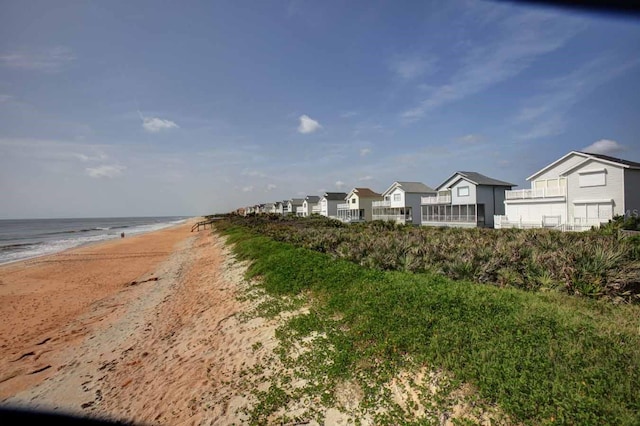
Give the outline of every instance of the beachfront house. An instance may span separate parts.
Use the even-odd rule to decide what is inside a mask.
[[[524,228],[534,228],[545,227],[563,230],[586,230],[609,220],[615,215],[631,215],[640,211],[640,163],[598,154],[576,151],[572,151],[527,178],[531,183],[531,189],[507,191],[505,195],[505,213],[495,217],[495,228],[515,227]]]
[[[287,208],[288,214],[298,215],[298,211],[297,209],[303,205],[304,199],[298,198],[294,198],[287,201]]]
[[[419,182],[394,182],[382,195],[382,200],[372,202],[372,220],[379,220],[392,221],[402,224],[414,224],[418,225],[421,223],[420,210],[421,197],[435,195],[436,191],[423,183]]]
[[[264,213],[267,214],[275,213],[275,210],[274,203],[265,203],[264,206]]]
[[[493,216],[504,214],[505,191],[510,190],[516,185],[489,177],[476,172],[458,171],[436,188],[437,193],[421,197],[421,224],[427,226],[472,227],[494,227]]]
[[[326,217],[337,218],[337,205],[344,202],[347,194],[343,192],[325,192],[319,201],[317,208],[313,209],[312,207],[312,212],[317,213]]]
[[[275,213],[278,214],[282,215],[286,214],[286,213],[288,206],[288,201],[284,200],[286,201],[279,201],[275,202]]]
[[[304,200],[301,207],[298,207],[297,212],[297,216],[307,217],[313,215],[313,208],[318,205],[320,198],[319,196],[315,196],[309,195]]]
[[[368,221],[372,221],[372,203],[375,201],[380,201],[383,199],[381,194],[375,192],[368,188],[353,188],[347,195],[345,199],[346,202],[337,205],[337,215],[339,220],[350,223],[357,222]]]

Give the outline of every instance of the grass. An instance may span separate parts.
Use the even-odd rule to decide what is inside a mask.
[[[239,257],[252,260],[248,277],[260,277],[266,292],[276,296],[308,295],[313,302],[309,313],[292,318],[278,333],[283,345],[280,356],[284,363],[302,365],[297,374],[305,379],[307,393],[322,394],[326,404],[332,404],[332,392],[339,383],[354,379],[364,390],[364,406],[375,407],[380,400],[382,385],[401,371],[425,365],[434,366],[451,374],[453,387],[461,382],[471,384],[485,401],[498,404],[513,422],[528,424],[606,424],[627,425],[640,424],[640,308],[636,305],[613,305],[604,301],[581,299],[555,292],[537,293],[452,280],[436,274],[376,270],[257,235],[242,227],[221,223],[219,227],[228,237]],[[261,401],[265,412],[271,413],[301,395],[300,391],[289,394],[275,384]],[[388,410],[377,419],[380,423],[412,423],[416,420],[398,410]],[[291,347],[305,338],[316,342],[315,350],[292,356]],[[257,412],[252,418],[258,423],[266,418]]]

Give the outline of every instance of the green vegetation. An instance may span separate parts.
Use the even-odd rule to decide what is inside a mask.
[[[290,298],[306,297],[311,303],[310,312],[292,317],[277,333],[283,344],[278,354],[285,365],[297,365],[296,373],[306,384],[289,392],[280,377],[264,395],[256,394],[260,402],[252,413],[252,423],[263,423],[267,417],[293,400],[308,395],[320,395],[324,403],[331,404],[335,389],[340,383],[355,382],[363,391],[363,408],[375,407],[381,396],[381,385],[403,371],[415,371],[423,366],[438,367],[451,374],[443,389],[454,389],[462,382],[470,384],[484,401],[498,404],[514,422],[529,424],[606,424],[627,425],[640,424],[640,308],[636,305],[615,305],[606,300],[594,300],[572,297],[560,292],[533,292],[453,280],[433,272],[415,273],[369,268],[338,258],[346,237],[341,233],[329,233],[333,243],[317,238],[315,251],[281,242],[256,233],[281,235],[269,226],[247,220],[247,228],[221,220],[216,227],[228,236],[239,257],[252,260],[249,277],[259,277],[268,294]],[[500,235],[506,245],[510,239],[539,242],[527,254],[511,245],[513,262],[505,264],[516,278],[525,276],[517,265],[537,252],[540,269],[536,275],[550,274],[543,286],[555,280],[554,261],[540,253],[536,247],[549,246],[562,252],[561,239],[579,243],[579,238],[573,234],[559,236],[541,232],[527,236],[519,231]],[[619,264],[620,258],[610,259],[614,247],[608,245],[595,261],[586,244],[581,244],[566,271],[588,283],[586,271],[608,277],[611,272],[610,263]],[[459,236],[457,230],[436,230],[425,235],[435,243],[457,250],[445,237],[462,237],[478,251],[499,250],[498,245],[483,246],[495,237],[481,230],[469,232],[469,236]],[[414,424],[407,411],[397,408],[376,414],[377,422],[387,424]],[[353,227],[367,236],[369,228],[397,233],[400,246],[415,234],[413,229],[387,229],[387,225],[374,224],[369,227]],[[310,246],[309,232],[301,221],[292,221],[289,241]],[[469,278],[477,277],[478,261],[471,257],[467,267],[458,266],[456,274]],[[449,392],[432,395],[435,406],[426,405],[426,413],[436,412],[438,404],[446,404]],[[291,348],[305,341],[315,341],[313,348],[293,357]],[[373,253],[357,263],[375,267]],[[389,237],[385,246],[375,252],[395,250]],[[587,235],[587,239],[605,238],[600,235]],[[404,266],[415,261],[404,256]],[[581,264],[582,272],[575,272],[576,264]],[[489,254],[482,254],[486,261],[491,261]]]
[[[278,215],[262,215],[248,218],[234,217],[231,221],[274,239],[324,253],[374,269],[440,274],[456,280],[466,280],[534,291],[556,289],[572,294],[593,298],[604,297],[619,301],[640,302],[640,237],[624,237],[608,228],[602,230],[579,233],[564,233],[550,230],[488,229],[466,229],[400,226],[384,222],[377,222],[349,225],[322,217],[308,218],[283,217]]]

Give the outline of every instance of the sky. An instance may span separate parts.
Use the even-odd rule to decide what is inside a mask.
[[[0,219],[31,218],[197,215],[226,212],[241,206],[366,187],[382,193],[395,181],[419,181],[435,188],[456,171],[474,171],[527,188],[527,177],[572,150],[588,150],[640,162],[640,18],[501,2],[467,1],[183,1],[110,1],[106,2],[6,0],[0,2]]]

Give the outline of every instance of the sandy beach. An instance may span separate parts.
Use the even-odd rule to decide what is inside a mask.
[[[0,400],[4,406],[35,408],[133,421],[148,424],[226,424],[243,421],[242,413],[238,409],[248,401],[230,385],[243,366],[256,362],[274,346],[268,324],[242,324],[233,317],[243,308],[236,298],[244,270],[235,262],[221,240],[209,231],[191,232],[189,223],[167,229],[0,267]],[[248,349],[260,339],[264,350],[257,353]]]

